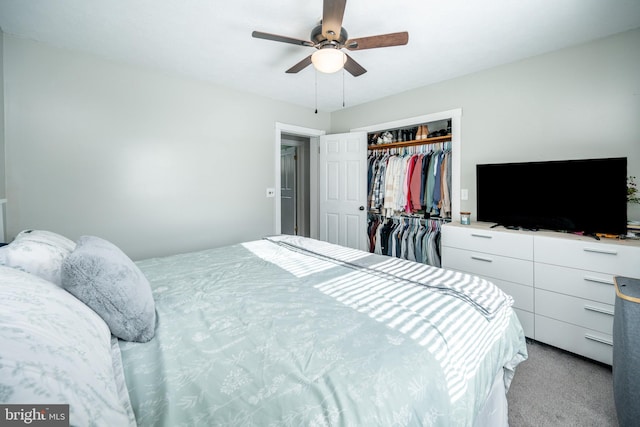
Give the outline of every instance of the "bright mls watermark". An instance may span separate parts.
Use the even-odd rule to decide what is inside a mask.
[[[69,404],[63,404],[35,405],[33,404],[0,404],[0,427],[28,426],[49,427],[69,427]]]

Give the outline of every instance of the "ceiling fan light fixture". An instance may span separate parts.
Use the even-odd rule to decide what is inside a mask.
[[[327,46],[327,47],[319,49],[311,55],[311,60],[315,68],[319,71],[325,73],[334,73],[342,69],[347,59],[346,55],[341,50],[331,46]]]

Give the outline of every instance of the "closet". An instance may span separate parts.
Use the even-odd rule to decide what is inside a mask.
[[[396,257],[441,267],[440,237],[441,225],[452,220],[452,181],[453,171],[451,118],[414,125],[368,132],[368,168],[367,233],[370,252]]]

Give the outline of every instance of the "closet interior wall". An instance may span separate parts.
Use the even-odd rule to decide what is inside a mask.
[[[440,238],[441,224],[451,221],[451,178],[452,170],[451,153],[451,120],[445,120],[416,126],[373,133],[369,133],[368,160],[368,224],[369,250],[374,253],[396,257],[440,267],[441,263]]]

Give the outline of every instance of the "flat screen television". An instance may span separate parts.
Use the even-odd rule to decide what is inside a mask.
[[[627,218],[627,158],[601,158],[594,159],[488,164],[480,164],[476,165],[477,191],[477,221],[491,222],[509,227],[521,227],[527,229],[545,229],[557,231],[616,234],[626,234]]]

